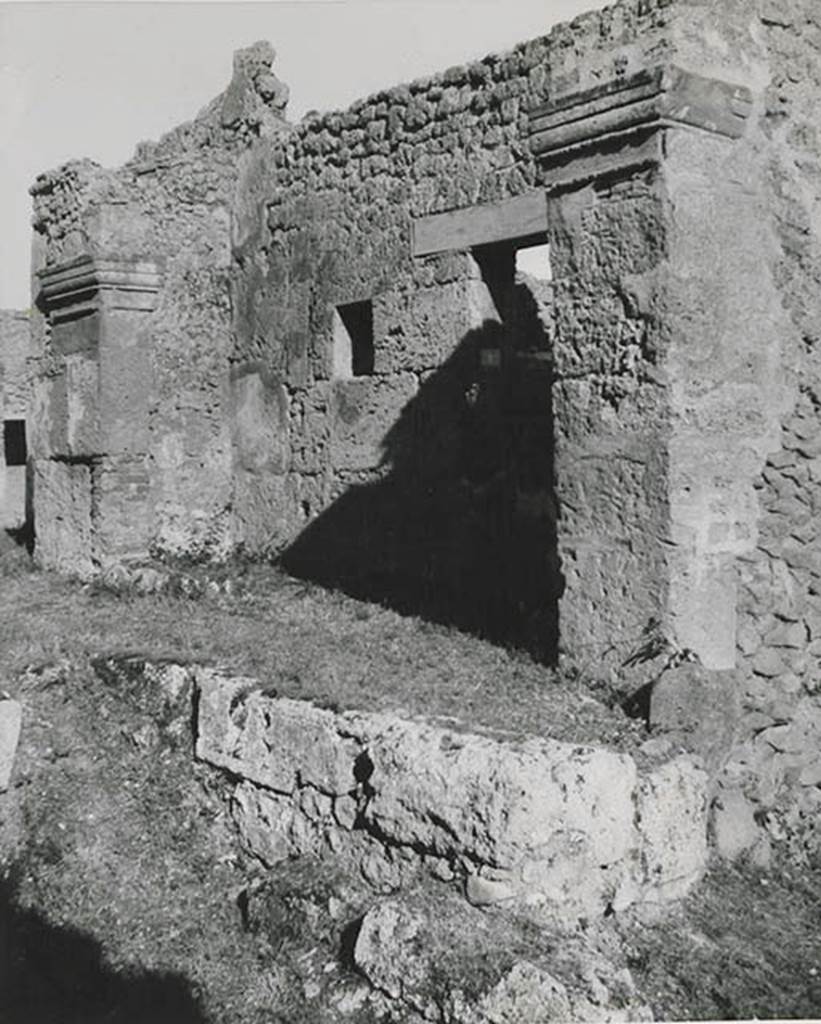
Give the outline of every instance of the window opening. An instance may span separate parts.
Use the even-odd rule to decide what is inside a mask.
[[[372,303],[368,300],[337,306],[334,313],[333,338],[333,367],[334,377],[344,379],[372,374],[374,370],[374,344]]]

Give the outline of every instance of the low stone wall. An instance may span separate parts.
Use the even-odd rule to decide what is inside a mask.
[[[470,902],[525,908],[563,921],[622,909],[634,903],[657,903],[681,897],[703,873],[707,857],[707,775],[685,754],[641,770],[632,756],[607,749],[532,737],[514,743],[467,731],[458,723],[403,719],[398,715],[335,711],[275,695],[254,679],[231,677],[200,667],[193,672],[198,693],[196,756],[229,772],[237,779],[231,805],[244,847],[269,866],[292,856],[330,851],[347,856],[379,891],[395,891],[423,868],[441,879],[463,884]]]

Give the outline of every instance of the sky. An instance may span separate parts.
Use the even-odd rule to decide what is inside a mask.
[[[26,308],[29,304],[31,200],[27,190],[37,174],[73,158],[88,157],[108,167],[126,162],[139,141],[153,139],[194,115],[229,84],[233,50],[267,38],[278,51],[274,71],[291,89],[288,117],[296,121],[307,111],[339,108],[377,90],[511,47],[517,42],[546,33],[552,25],[604,4],[606,0],[262,0],[258,2],[122,2],[116,1],[0,2],[0,308]]]

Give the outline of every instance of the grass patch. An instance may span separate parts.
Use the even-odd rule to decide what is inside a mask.
[[[219,664],[232,671],[257,677],[261,684],[284,696],[307,698],[345,709],[388,711],[457,719],[475,728],[507,736],[544,735],[571,742],[612,744],[633,750],[645,737],[639,724],[594,698],[582,681],[564,678],[519,652],[507,650],[477,638],[298,581],[270,567],[246,568],[239,593],[226,594],[217,589],[197,598],[162,593],[143,596],[69,582],[47,573],[29,573],[4,580],[0,600],[0,615],[5,626],[0,641],[0,659],[9,680],[28,665],[60,659],[83,660],[105,653],[135,653],[148,657]]]
[[[777,871],[766,874],[754,868],[715,867],[701,885],[683,902],[665,911],[663,919],[653,922],[633,918],[622,926],[629,968],[657,1015],[663,1019],[715,1020],[789,1018],[818,1019],[821,1015],[821,874],[782,865]]]

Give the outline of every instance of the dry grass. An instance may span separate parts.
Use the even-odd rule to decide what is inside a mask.
[[[405,714],[454,717],[473,727],[508,735],[540,734],[572,742],[613,744],[632,750],[644,737],[637,723],[593,698],[583,684],[565,679],[525,655],[452,630],[294,580],[268,567],[247,570],[238,595],[217,594],[194,600],[181,596],[120,594],[95,586],[82,586],[43,572],[20,574],[0,580],[0,666],[6,677],[5,688],[14,687],[14,675],[29,664],[61,658],[78,661],[102,654],[128,652],[152,657],[219,664],[239,674],[249,674],[284,696],[308,698],[344,709],[397,710]]]
[[[701,1020],[792,1018],[813,1019],[821,1018],[821,874],[784,865],[774,874],[753,869],[716,867],[689,899],[665,911],[663,919],[650,923],[641,920],[626,924],[622,929],[634,978],[660,1019]]]
[[[275,916],[265,944],[248,924],[240,893],[255,890],[250,864],[242,859],[223,820],[221,782],[194,764],[183,720],[176,732],[126,680],[103,680],[88,669],[89,658],[117,650],[185,660],[219,661],[290,693],[361,707],[405,707],[408,711],[460,715],[478,724],[554,735],[629,740],[635,725],[585,698],[585,691],[512,652],[293,581],[270,570],[250,570],[244,595],[199,600],[114,594],[30,571],[19,558],[12,572],[0,577],[0,684],[24,699],[25,719],[13,790],[0,798],[0,841],[17,832],[18,856],[0,872],[0,954],[7,929],[4,1012],[11,1024],[172,1024],[290,1024],[337,1020],[304,1006],[301,966],[311,953],[323,978],[322,959],[332,957],[349,920],[337,921],[339,934],[317,936]],[[601,922],[602,935],[623,948],[636,981],[659,1019],[817,1017],[821,1012],[820,880],[817,874],[716,869],[688,899],[653,923],[628,913]],[[312,892],[311,865],[304,864],[296,880],[302,903]],[[58,662],[64,670],[18,675],[24,668]]]

